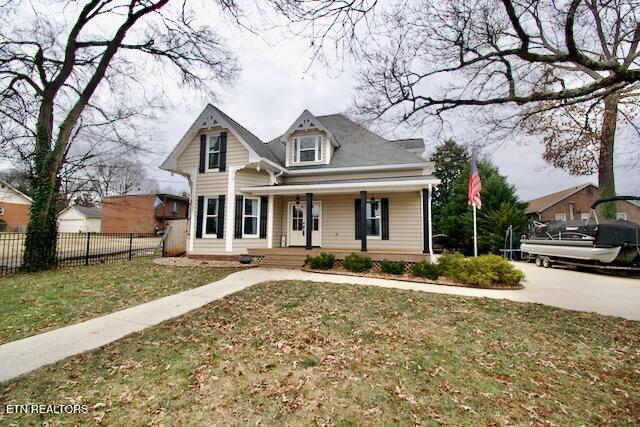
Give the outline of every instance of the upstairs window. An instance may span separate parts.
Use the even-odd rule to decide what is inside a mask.
[[[208,151],[208,169],[216,169],[219,167],[220,155],[220,139],[218,135],[214,136],[209,136]]]
[[[558,221],[566,221],[566,214],[564,213],[556,213],[555,216],[555,220]]]
[[[321,135],[314,135],[312,136],[307,136],[294,138],[294,163],[315,162],[321,161]]]
[[[171,212],[173,213],[177,213],[178,211],[178,206],[177,202],[173,201],[171,205]]]

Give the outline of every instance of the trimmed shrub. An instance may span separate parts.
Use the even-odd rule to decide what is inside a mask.
[[[323,252],[319,256],[311,257],[307,258],[307,263],[310,268],[315,269],[327,270],[333,268],[335,261],[335,255]]]
[[[440,257],[438,262],[442,275],[458,283],[481,287],[507,285],[512,286],[518,285],[524,278],[524,274],[500,256],[496,255],[482,255],[478,257],[473,257],[465,258],[461,253],[445,252]]]
[[[433,264],[426,260],[423,260],[415,263],[412,269],[412,274],[417,277],[427,278],[432,280],[436,280],[440,275],[440,266],[437,264]]]
[[[1,219],[0,220],[0,232],[5,231],[7,227],[7,222]]]
[[[381,271],[388,274],[399,275],[404,274],[406,265],[404,261],[395,261],[383,260],[381,263]]]
[[[353,253],[344,258],[343,265],[347,270],[353,272],[361,272],[366,271],[371,269],[373,265],[372,261],[370,257],[360,255]]]

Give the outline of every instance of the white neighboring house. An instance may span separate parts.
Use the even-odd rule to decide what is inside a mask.
[[[58,232],[69,233],[80,233],[94,232],[99,233],[101,230],[101,211],[99,208],[95,208],[72,205],[61,211],[58,217]]]

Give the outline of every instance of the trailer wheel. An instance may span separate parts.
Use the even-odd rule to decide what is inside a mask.
[[[542,267],[543,265],[543,261],[541,257],[537,256],[536,255],[535,261],[535,265],[538,267]]]
[[[551,266],[551,262],[549,258],[550,257],[543,257],[542,260],[542,266],[545,268],[550,268]]]

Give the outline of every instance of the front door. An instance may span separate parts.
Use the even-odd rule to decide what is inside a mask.
[[[288,218],[289,225],[288,228],[288,246],[306,246],[306,202],[296,203],[291,201],[288,206],[289,213]],[[321,246],[321,202],[313,202],[312,215],[312,246]]]

